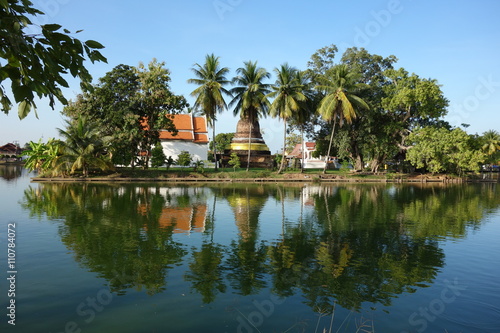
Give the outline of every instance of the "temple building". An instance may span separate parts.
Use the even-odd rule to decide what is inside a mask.
[[[273,159],[270,151],[261,134],[260,127],[258,120],[250,121],[246,118],[242,118],[238,121],[235,135],[229,147],[225,150],[223,158],[223,164],[227,165],[228,162],[232,153],[236,153],[240,160],[240,164],[242,168],[246,168],[249,161],[250,167],[269,168],[273,168]],[[249,156],[249,148],[250,150],[250,159]]]
[[[165,156],[170,156],[174,159],[177,159],[178,155],[183,151],[188,151],[191,155],[194,161],[207,161],[209,139],[208,138],[207,123],[205,117],[195,117],[190,114],[179,114],[173,116],[172,120],[177,130],[177,135],[171,132],[164,130],[160,131],[160,138]]]

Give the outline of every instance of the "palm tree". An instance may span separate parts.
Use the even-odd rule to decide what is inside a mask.
[[[58,129],[60,136],[64,138],[64,141],[60,141],[60,151],[61,155],[54,162],[54,166],[53,173],[69,170],[70,174],[78,170],[82,170],[83,176],[88,176],[89,170],[93,167],[99,168],[103,171],[108,170],[112,170],[114,167],[109,158],[108,153],[106,148],[110,141],[110,137],[103,137],[99,131],[85,118],[81,117],[74,123],[67,121],[67,130]]]
[[[489,130],[489,131],[484,132],[482,137],[483,143],[482,149],[486,154],[491,155],[492,155],[499,150],[500,150],[500,135],[497,131],[493,130]]]
[[[274,99],[269,111],[272,117],[280,117],[284,122],[283,154],[280,167],[277,173],[282,173],[285,164],[286,130],[288,119],[301,108],[300,102],[304,102],[306,98],[303,91],[304,87],[298,79],[300,78],[297,75],[298,71],[296,68],[292,67],[285,63],[279,68],[274,68],[277,78],[276,82],[272,87],[273,91],[267,95]]]
[[[192,70],[196,78],[188,80],[188,83],[193,83],[198,85],[199,87],[192,91],[191,96],[196,97],[194,109],[200,108],[207,120],[208,124],[212,127],[213,133],[212,139],[215,143],[215,125],[217,114],[228,108],[223,96],[224,95],[231,96],[230,92],[223,87],[231,82],[225,78],[229,70],[227,67],[220,67],[219,57],[217,57],[213,54],[207,54],[203,66],[197,63],[193,66]],[[215,170],[217,170],[217,162],[215,145],[214,146],[214,152]]]
[[[318,99],[311,89],[311,83],[309,79],[305,74],[305,72],[297,71],[296,74],[296,78],[298,85],[302,86],[302,91],[306,98],[305,100],[299,102],[300,106],[298,110],[292,114],[291,119],[290,117],[291,124],[297,126],[300,131],[302,149],[301,164],[301,173],[305,172],[304,171],[305,150],[304,135],[305,127],[308,123],[312,123],[312,119],[315,115],[318,103]]]
[[[328,71],[324,77],[318,78],[323,84],[316,86],[317,89],[326,93],[325,97],[321,101],[318,110],[323,119],[330,122],[333,120],[333,124],[328,151],[325,161],[325,166],[322,174],[326,172],[336,125],[338,120],[339,126],[343,126],[344,121],[350,124],[356,117],[355,108],[369,109],[369,106],[359,97],[354,94],[356,90],[356,81],[359,74],[350,70],[346,64],[339,64]]]
[[[234,113],[236,116],[239,112],[241,120],[247,123],[249,128],[249,137],[247,167],[247,172],[250,164],[251,142],[251,136],[252,130],[258,123],[259,116],[266,116],[269,109],[270,104],[266,95],[270,92],[270,85],[263,83],[263,79],[270,78],[270,73],[263,68],[257,66],[257,62],[247,61],[244,65],[236,70],[237,76],[233,78],[232,83],[238,85],[229,91],[234,97],[228,106],[234,107]]]

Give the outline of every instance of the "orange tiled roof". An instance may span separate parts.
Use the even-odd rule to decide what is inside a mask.
[[[206,119],[203,117],[194,117],[189,114],[182,114],[178,115],[175,115],[171,118],[178,132],[175,136],[172,132],[164,131],[160,131],[160,139],[165,140],[185,140],[192,141],[196,143],[208,143],[208,133],[206,123]]]

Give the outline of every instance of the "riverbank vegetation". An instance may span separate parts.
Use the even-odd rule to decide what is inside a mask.
[[[334,44],[314,52],[306,70],[300,70],[285,63],[273,70],[277,77],[275,83],[265,82],[269,75],[262,76],[261,84],[265,84],[267,93],[261,93],[252,105],[266,105],[258,110],[258,117],[269,115],[281,119],[285,126],[284,148],[289,136],[299,136],[302,143],[306,138],[316,143],[315,156],[336,156],[352,167],[353,174],[377,174],[381,172],[450,174],[462,177],[498,163],[500,159],[500,134],[494,130],[472,135],[466,132],[468,123],[455,128],[443,119],[447,112],[448,102],[436,79],[427,79],[396,66],[397,58],[393,56],[383,57],[358,48],[347,49],[338,62],[335,57],[338,51]],[[81,94],[64,108],[63,113],[68,118],[66,128],[59,131],[75,136],[42,143],[30,143],[32,150],[27,152],[28,157],[27,166],[49,176],[87,176],[98,173],[114,174],[117,165],[127,165],[147,178],[145,171],[152,165],[174,165],[172,157],[157,158],[154,147],[160,147],[159,131],[164,129],[177,133],[169,116],[184,112],[196,112],[205,116],[212,127],[216,142],[210,154],[223,152],[224,148],[217,140],[215,125],[217,115],[235,104],[236,90],[223,88],[229,84],[239,85],[238,75],[231,81],[227,78],[229,69],[221,65],[220,58],[212,54],[205,58],[206,63],[193,66],[196,79],[188,81],[198,85],[191,94],[198,98],[192,109],[183,96],[174,94],[170,88],[170,73],[165,64],[154,59],[147,65],[141,64],[136,67],[120,64],[100,79],[92,91]],[[219,172],[215,166],[210,167],[207,161],[192,161],[201,176],[253,177],[254,171],[248,169],[246,175],[239,173],[236,161],[231,165],[236,167]],[[261,172],[280,179],[282,173],[287,174],[285,163],[276,163],[275,169]],[[299,172],[306,176],[312,172],[319,176],[320,170],[305,172],[302,168]],[[163,171],[165,177],[177,170]],[[233,103],[226,103],[224,96],[231,98]],[[323,170],[326,175],[335,172]],[[232,136],[224,133],[225,138]]]

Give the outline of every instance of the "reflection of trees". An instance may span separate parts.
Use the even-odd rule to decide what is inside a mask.
[[[229,257],[227,261],[227,265],[229,270],[228,277],[234,289],[244,295],[253,294],[266,286],[265,276],[266,247],[264,242],[258,243],[258,232],[259,216],[261,211],[268,199],[265,188],[261,186],[246,186],[244,187],[234,187],[229,190],[223,190],[221,195],[224,195],[233,210],[237,226],[240,234],[240,239],[232,241],[229,251]]]
[[[165,198],[158,191],[154,192],[148,187],[126,186],[115,187],[90,184],[45,184],[39,189],[28,188],[25,193],[24,206],[36,215],[46,214],[49,219],[64,219],[59,230],[63,243],[74,252],[76,260],[110,282],[111,291],[123,292],[128,288],[145,289],[148,293],[153,294],[164,289],[167,271],[175,265],[179,265],[186,252],[182,245],[172,240],[173,227],[167,228],[159,228],[159,218],[165,203]],[[148,210],[138,209],[140,205],[148,205]]]
[[[14,164],[6,164],[4,165],[0,165],[0,178],[2,178],[8,181],[10,181],[20,177],[22,174],[24,168],[22,165]]]
[[[390,305],[393,298],[431,284],[446,260],[438,242],[444,237],[464,237],[470,228],[478,228],[485,215],[500,206],[500,190],[493,184],[477,186],[443,185],[359,185],[292,187],[261,185],[230,185],[211,188],[213,203],[207,214],[200,244],[189,249],[171,238],[175,225],[161,223],[166,207],[176,208],[207,206],[209,191],[192,187],[165,188],[138,186],[101,186],[94,184],[45,184],[38,189],[28,189],[25,194],[24,205],[34,215],[46,215],[52,219],[63,219],[59,233],[67,247],[73,250],[78,261],[108,280],[113,290],[122,292],[127,288],[143,288],[152,293],[164,290],[169,269],[187,259],[188,249],[190,254],[184,279],[201,295],[204,303],[212,303],[230,287],[240,295],[254,295],[266,287],[282,298],[300,293],[312,309],[332,309],[334,302],[348,309],[360,309],[363,302],[369,302]],[[261,239],[259,230],[265,228],[265,221],[261,221],[261,212],[270,197],[282,206],[273,216],[282,220],[282,233],[274,239]],[[227,241],[226,231],[216,227],[218,216],[215,210],[226,204],[231,208],[238,231],[238,238]],[[299,200],[312,207],[305,216],[292,216],[288,205],[296,205]]]

